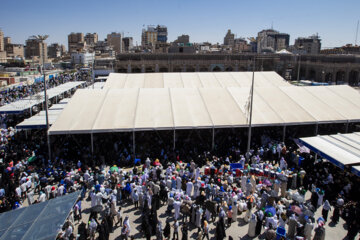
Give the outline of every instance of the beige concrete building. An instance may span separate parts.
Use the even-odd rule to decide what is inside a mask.
[[[6,46],[9,44],[11,44],[11,37],[4,37],[4,48],[6,51]]]
[[[235,35],[233,33],[232,34],[230,28],[224,38],[224,45],[231,47],[235,46],[234,45],[234,43]]]
[[[146,48],[151,47],[155,47],[155,44],[156,46],[158,36],[155,27],[151,26],[148,26],[147,30],[143,29],[142,34],[142,47]]]
[[[96,33],[87,33],[84,38],[85,41],[87,45],[92,46],[96,45],[96,44],[98,41],[98,34]]]
[[[122,35],[120,33],[112,32],[112,33],[107,35],[107,44],[112,47],[114,51],[118,54],[122,53],[123,46]]]
[[[4,34],[0,29],[0,52],[3,52],[5,47],[4,46]]]
[[[44,59],[46,63],[47,59],[47,44],[44,42],[35,38],[31,37],[27,40],[26,39],[25,57],[28,59],[35,57],[39,57],[39,59],[42,63],[43,52],[44,53],[45,59]]]
[[[73,33],[73,32],[68,35],[68,49],[69,53],[74,52],[82,52],[85,50],[86,44],[83,33]]]
[[[57,43],[54,43],[48,46],[48,57],[51,58],[57,58],[63,56],[65,53],[65,46]]]
[[[6,44],[6,52],[8,57],[9,57],[16,58],[14,57],[24,58],[24,45],[20,44],[13,44],[10,43]]]

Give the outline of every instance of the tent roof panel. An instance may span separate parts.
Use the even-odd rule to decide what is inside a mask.
[[[267,102],[270,107],[283,119],[285,123],[289,123],[289,124],[293,123],[312,122],[316,122],[316,120],[307,112],[287,95],[282,91],[278,88],[274,87],[256,87],[255,91],[257,95],[261,96],[265,102]]]
[[[204,101],[215,127],[238,126],[243,126],[247,124],[246,118],[245,118],[244,114],[231,95],[226,89],[222,88],[203,88],[199,90],[203,100]]]
[[[188,128],[205,127],[212,128],[213,126],[211,119],[204,103],[199,93],[198,89],[192,88],[191,89],[187,88],[182,89],[180,88],[170,89],[171,95],[171,99],[173,110],[174,120],[176,128]]]
[[[333,121],[343,121],[347,119],[332,108],[324,102],[319,99],[313,95],[304,88],[299,87],[295,86],[287,86],[285,87],[280,87],[283,93],[284,93],[304,109],[319,122],[324,121],[329,121],[330,119]]]
[[[56,122],[52,125],[51,129],[53,133],[66,134],[64,133],[71,132],[76,133],[89,132],[91,131],[97,115],[100,110],[103,101],[106,95],[107,91],[99,90],[81,89],[75,93],[68,107],[61,113]]]
[[[351,94],[351,88],[347,86],[348,87],[340,87],[344,89],[342,90],[341,91],[341,95],[336,94],[334,91],[330,91],[328,87],[318,86],[305,86],[307,87],[302,87],[307,90],[315,96],[320,99],[334,109],[340,114],[346,118],[347,119],[359,120],[360,118],[360,107],[357,106],[350,101],[347,100],[345,96],[347,94]]]
[[[273,110],[260,96],[255,93],[253,99],[253,108],[252,125],[259,125],[274,124],[276,125],[285,123]],[[244,113],[246,117],[249,117],[249,110],[248,105],[250,101],[250,88],[251,87],[247,88],[227,88],[241,109]]]
[[[217,79],[214,75],[214,73],[208,72],[204,72],[198,75],[203,87],[206,88],[218,88],[222,87],[218,80]]]
[[[144,86],[144,81],[145,75],[143,74],[139,74],[136,73],[132,74],[128,74],[126,80],[125,84],[124,84],[123,88],[143,88]],[[112,86],[111,88],[113,88]]]
[[[222,87],[240,87],[239,83],[235,80],[235,78],[229,73],[231,72],[221,72],[214,74],[214,75]]]
[[[183,86],[182,77],[180,73],[169,73],[167,74],[163,74],[163,82],[164,80],[163,86],[166,88],[181,88],[185,86]]]
[[[203,86],[201,81],[200,80],[199,75],[198,73],[194,73],[190,72],[188,73],[181,73],[180,72],[183,83],[183,84],[185,88],[202,88]]]
[[[98,114],[98,116],[92,129],[95,132],[99,132],[110,131],[118,129],[134,129],[134,121],[136,109],[137,99],[138,99],[139,89],[133,88],[135,89],[113,89],[109,91]],[[117,105],[122,107],[113,107]]]
[[[169,93],[169,89],[164,88],[160,89],[159,88],[153,89],[140,89],[137,106],[135,120],[135,129],[141,130],[152,129],[171,129],[174,127],[174,123],[172,114],[170,98]]]
[[[144,88],[162,88],[164,87],[163,74],[161,73],[148,73],[150,74],[146,74],[144,78]]]

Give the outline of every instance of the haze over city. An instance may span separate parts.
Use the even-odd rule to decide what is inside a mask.
[[[291,45],[297,37],[305,37],[318,33],[322,40],[322,48],[336,47],[355,42],[356,24],[360,17],[358,13],[360,2],[355,0],[340,1],[330,0],[323,0],[315,1],[307,0],[297,3],[284,0],[270,1],[265,0],[255,1],[207,1],[203,0],[193,1],[188,0],[182,1],[167,1],[163,0],[141,1],[137,0],[124,2],[111,0],[99,1],[92,0],[86,1],[71,1],[67,0],[58,2],[40,0],[35,2],[22,0],[16,1],[2,1],[2,6],[0,10],[0,27],[6,36],[11,36],[13,42],[24,44],[28,37],[35,34],[46,34],[50,35],[48,42],[58,42],[67,46],[67,35],[71,32],[97,32],[100,39],[104,39],[109,32],[119,32],[134,39],[133,44],[141,45],[141,30],[148,25],[162,24],[168,27],[168,41],[174,41],[180,34],[186,34],[190,36],[190,42],[203,42],[208,41],[212,43],[222,42],[228,28],[239,37],[256,37],[257,33],[263,29],[273,28],[278,31],[288,33]]]

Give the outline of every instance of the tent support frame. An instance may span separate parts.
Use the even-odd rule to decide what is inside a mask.
[[[135,153],[136,146],[135,137],[135,131],[133,131],[133,150],[134,158],[136,156]]]
[[[92,157],[94,154],[94,146],[93,133],[91,133],[91,149]]]
[[[283,129],[282,142],[284,143],[285,142],[286,134],[286,124],[285,126],[284,124]]]

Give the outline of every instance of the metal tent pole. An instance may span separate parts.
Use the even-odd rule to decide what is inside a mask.
[[[176,133],[174,128],[173,135],[173,150],[175,150],[176,146],[176,134],[175,136]]]
[[[93,137],[93,133],[91,133],[91,149],[92,157],[94,154],[94,150]]]
[[[135,158],[135,154],[136,146],[135,143],[136,145],[135,138],[135,131],[133,131],[133,153]]]
[[[283,131],[282,142],[285,143],[286,131],[286,125],[283,126]]]
[[[253,70],[252,79],[251,92],[250,109],[249,124],[248,135],[247,152],[251,151],[250,150],[251,139],[252,117],[253,101],[254,82],[255,66],[255,58],[254,56]]]
[[[214,127],[213,127],[212,131],[213,129],[212,134],[212,150],[214,150],[215,144],[214,143],[215,133],[215,129]]]

